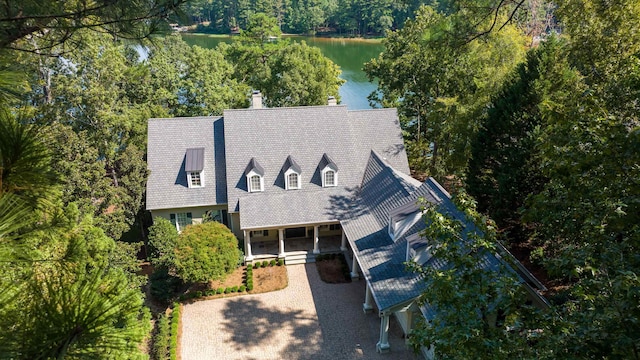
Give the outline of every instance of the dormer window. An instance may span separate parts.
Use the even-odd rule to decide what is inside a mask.
[[[287,177],[288,188],[291,189],[299,189],[299,175],[296,173],[290,173]]]
[[[337,166],[329,156],[325,153],[321,159],[319,167],[321,172],[322,184],[323,187],[333,187],[337,186],[338,182],[338,170]]]
[[[285,189],[288,190],[301,189],[301,178],[300,180],[301,169],[295,160],[290,156],[288,156],[283,166],[284,175],[285,181]]]
[[[245,170],[245,174],[247,181],[247,190],[252,193],[255,192],[260,192],[264,191],[264,169],[260,166],[255,158],[252,158],[249,163]]]
[[[401,237],[414,225],[422,219],[422,212],[418,204],[411,202],[408,203],[391,210],[389,213],[389,218],[388,233],[391,239],[395,242]]]
[[[327,170],[324,174],[324,186],[326,187],[335,186],[335,171],[331,170]]]
[[[250,177],[250,192],[258,192],[263,191],[262,181],[262,177],[258,175],[254,175]]]
[[[185,171],[187,175],[187,183],[189,188],[196,188],[204,186],[203,172],[204,166],[204,148],[191,148],[187,149],[185,157]]]
[[[202,185],[202,183],[201,172],[190,172],[189,175],[189,187],[193,188],[196,187],[201,187]]]

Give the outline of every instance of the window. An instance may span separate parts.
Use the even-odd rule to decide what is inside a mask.
[[[341,225],[339,224],[333,224],[329,225],[329,230],[332,231],[340,230],[341,229]]]
[[[295,173],[290,173],[287,177],[288,185],[287,189],[298,189],[300,188],[299,183],[299,176],[298,174],[294,172]]]
[[[187,226],[192,224],[192,213],[188,212],[189,213],[184,213],[170,214],[170,221],[175,225],[178,232],[181,232]]]
[[[190,187],[201,187],[202,185],[202,181],[200,172],[190,172]]]
[[[255,231],[251,231],[251,237],[267,237],[269,234],[268,230],[259,230]]]
[[[325,187],[334,186],[335,186],[335,172],[331,170],[327,170],[329,171],[326,171],[324,177],[324,181]]]
[[[261,183],[262,185],[261,177],[258,175],[254,175],[250,177],[250,192],[258,192],[262,191],[262,188]]]

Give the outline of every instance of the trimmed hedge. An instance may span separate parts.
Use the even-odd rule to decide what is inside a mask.
[[[153,339],[153,346],[152,353],[153,359],[158,360],[165,360],[169,358],[169,354],[170,332],[170,327],[169,318],[165,314],[161,314],[156,323],[157,331]]]
[[[180,315],[181,308],[181,304],[176,302],[173,306],[173,309],[171,319],[171,332],[169,346],[169,358],[172,360],[177,360],[177,350],[178,334]]]

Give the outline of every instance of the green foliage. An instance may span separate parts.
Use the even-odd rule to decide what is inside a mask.
[[[169,319],[164,313],[159,316],[156,322],[156,327],[157,331],[153,339],[153,352],[152,350],[153,359],[158,360],[165,360],[169,358],[169,346],[171,334],[170,329],[170,324]]]
[[[104,4],[98,3],[86,3],[78,4],[73,2],[46,0],[44,1],[12,2],[5,4],[0,11],[0,16],[3,20],[2,25],[2,36],[0,42],[0,49],[16,49],[24,51],[33,51],[39,54],[58,53],[52,49],[57,46],[69,43],[75,46],[85,40],[81,31],[85,28],[110,34],[115,37],[134,39],[143,39],[167,29],[165,18],[173,13],[180,12],[180,8],[185,1],[179,0],[164,0],[152,2],[115,0]],[[34,42],[29,40],[39,37],[39,46],[33,47]]]
[[[397,106],[400,115],[411,168],[415,171],[426,171],[430,176],[461,175],[467,165],[470,152],[470,142],[475,136],[479,127],[478,120],[486,110],[486,106],[496,89],[523,58],[525,38],[519,30],[507,24],[500,32],[490,34],[481,40],[477,39],[465,43],[456,33],[468,30],[466,21],[456,15],[446,15],[424,5],[417,11],[415,20],[408,20],[403,29],[388,33],[384,42],[385,50],[380,56],[365,65],[365,71],[371,80],[378,79],[378,90],[370,95],[370,99],[386,107]]]
[[[226,226],[217,222],[210,222],[187,227],[180,235],[175,250],[175,262],[176,274],[186,282],[202,282],[222,279],[237,267],[238,251],[237,239]]]
[[[167,219],[160,217],[156,217],[153,224],[149,229],[148,241],[149,243],[149,259],[154,266],[173,268],[175,261],[175,256],[174,252],[178,239],[178,233],[175,226]]]
[[[168,269],[164,267],[159,267],[150,276],[149,280],[150,284],[150,292],[154,299],[164,303],[169,303],[180,291],[183,285],[182,281],[178,278],[170,274]]]
[[[338,97],[338,88],[345,81],[339,78],[340,70],[332,61],[323,55],[319,49],[308,46],[305,42],[293,43],[288,41],[264,42],[264,37],[274,33],[275,29],[270,29],[273,19],[256,14],[253,24],[256,28],[249,28],[245,31],[248,35],[240,37],[230,45],[220,45],[218,50],[226,54],[227,58],[235,65],[235,78],[262,92],[265,105],[269,107],[299,106],[308,105],[325,105],[329,96]]]
[[[178,331],[180,322],[181,304],[179,303],[174,303],[171,315],[171,335],[169,345],[169,359],[173,360],[177,359]]]
[[[422,317],[420,323],[410,336],[410,341],[414,349],[434,347],[437,358],[484,359],[538,358],[537,349],[529,345],[529,334],[540,327],[540,316],[534,308],[526,305],[525,291],[514,273],[501,264],[495,270],[488,266],[482,266],[492,254],[496,253],[496,231],[486,219],[479,216],[474,210],[470,201],[461,195],[457,202],[458,207],[465,209],[466,221],[476,226],[466,226],[463,222],[435,206],[426,208],[425,219],[428,225],[422,236],[429,239],[432,255],[448,266],[420,266],[412,262],[408,266],[421,275],[425,283],[425,289],[420,298],[421,302],[433,310],[433,316],[427,324]]]

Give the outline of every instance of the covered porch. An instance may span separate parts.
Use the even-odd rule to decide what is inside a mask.
[[[244,239],[245,261],[249,263],[266,260],[277,259],[284,259],[287,264],[313,262],[317,254],[342,252],[347,250],[347,241],[339,223],[332,223],[290,228],[252,230],[244,230]]]

